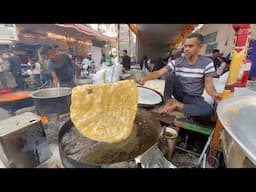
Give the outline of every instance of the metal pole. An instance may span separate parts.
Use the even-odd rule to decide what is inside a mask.
[[[175,146],[175,148],[181,150],[182,151],[186,151],[184,152],[190,153],[196,156],[200,156],[200,154],[192,151],[190,150],[188,150],[178,146]]]
[[[117,42],[118,40],[117,44],[118,42],[118,62],[120,62],[120,24],[117,24],[118,37]]]
[[[129,47],[129,54],[131,57],[131,41],[130,43],[131,40],[131,36],[130,38],[131,33],[130,32],[130,28],[128,26],[128,33]]]
[[[199,166],[204,156],[205,154],[206,156],[206,152],[207,150],[209,145],[210,145],[214,131],[215,130],[213,130],[210,136],[209,136],[206,144],[198,160],[198,164],[197,162],[198,166]]]

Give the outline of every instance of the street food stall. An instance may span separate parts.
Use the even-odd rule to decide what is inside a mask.
[[[5,167],[46,167],[89,168],[162,168],[197,167],[221,167],[221,161],[213,152],[222,137],[222,152],[227,153],[228,149],[223,134],[220,136],[221,128],[223,128],[240,148],[241,152],[245,154],[242,158],[248,157],[252,164],[256,164],[256,155],[253,139],[254,135],[253,126],[255,122],[253,116],[256,109],[254,96],[233,97],[225,99],[233,94],[234,90],[245,85],[244,75],[241,82],[237,82],[237,69],[241,63],[246,66],[250,62],[241,62],[243,54],[238,55],[234,53],[227,85],[223,94],[223,100],[218,105],[217,109],[218,121],[207,122],[203,119],[193,119],[185,117],[180,111],[173,114],[160,114],[158,110],[164,103],[163,96],[164,80],[160,79],[148,82],[143,87],[135,83],[145,74],[140,69],[132,69],[118,74],[118,80],[113,81],[114,67],[110,74],[110,80],[106,81],[106,73],[101,74],[104,83],[86,82],[77,82],[77,86],[72,89],[63,87],[39,89],[30,93],[25,93],[21,96],[7,94],[5,97],[0,96],[0,105],[12,101],[28,99],[33,102],[34,107],[30,113],[18,114],[14,117],[0,122],[4,126],[0,128],[0,139],[4,139],[13,134],[28,141],[28,146],[24,145],[25,150],[15,147],[15,143],[8,148],[0,145],[0,157]],[[162,38],[151,40],[148,31],[151,27],[141,24],[137,26],[141,31],[139,35],[145,45],[172,40],[179,44],[192,29],[190,24],[187,32],[182,33],[182,39],[176,36],[180,33],[173,32],[171,37],[162,32]],[[6,126],[10,121],[15,122],[10,130],[6,131]],[[175,25],[176,29],[184,29],[185,24]],[[182,154],[187,156],[186,163],[178,156]],[[38,148],[38,141],[42,139],[44,145]],[[151,54],[150,50],[141,51],[140,55],[146,53]],[[211,164],[209,158],[216,160],[215,164]],[[243,48],[246,49],[247,41],[243,41]],[[19,150],[22,152],[15,156],[15,151]],[[170,30],[171,25],[167,25],[166,31]],[[248,75],[248,66],[245,73],[243,74]],[[199,144],[196,140],[202,140]],[[154,29],[157,35],[158,30]],[[28,130],[24,134],[23,130]],[[240,46],[242,43],[237,41]]]

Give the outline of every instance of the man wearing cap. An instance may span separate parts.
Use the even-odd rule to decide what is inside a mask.
[[[93,65],[94,61],[92,59],[92,54],[90,53],[88,53],[87,57],[84,58],[82,62],[82,64],[81,77],[85,77],[89,75],[90,72],[92,72],[94,66]]]

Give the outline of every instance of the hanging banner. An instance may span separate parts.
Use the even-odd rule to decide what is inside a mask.
[[[211,54],[215,48],[216,49],[217,49],[218,43],[214,43],[212,44],[208,44],[205,51],[206,54]]]
[[[129,29],[133,32],[140,41],[141,42],[143,46],[149,46],[147,42],[145,42],[145,41],[140,34],[139,30],[138,29],[135,24],[128,24]]]
[[[80,32],[85,34],[89,36],[93,36],[99,39],[104,41],[108,41],[113,43],[115,42],[115,38],[109,37],[100,33],[89,27],[82,24],[54,24],[61,27],[69,28],[73,28]]]
[[[0,42],[10,42],[11,44],[11,41],[17,41],[18,39],[16,28],[15,24],[0,24]]]
[[[176,40],[171,43],[171,45],[175,46],[175,47],[182,43],[187,36],[193,31],[196,25],[194,24],[187,24],[183,29],[180,34],[180,35]]]

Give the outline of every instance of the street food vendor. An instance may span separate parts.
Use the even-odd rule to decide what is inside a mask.
[[[184,45],[184,51],[185,55],[184,57],[180,57],[168,63],[167,66],[159,70],[153,72],[140,79],[140,84],[144,84],[146,81],[156,79],[166,74],[164,96],[166,103],[160,110],[161,113],[171,113],[175,110],[179,110],[183,112],[187,116],[198,116],[209,117],[214,115],[214,110],[212,106],[206,102],[202,96],[205,87],[209,95],[210,95],[216,100],[221,98],[220,94],[216,92],[213,83],[213,79],[216,75],[213,60],[205,56],[199,55],[199,52],[202,47],[203,40],[203,36],[198,33],[191,33],[186,39]],[[172,100],[172,96],[177,100]]]

